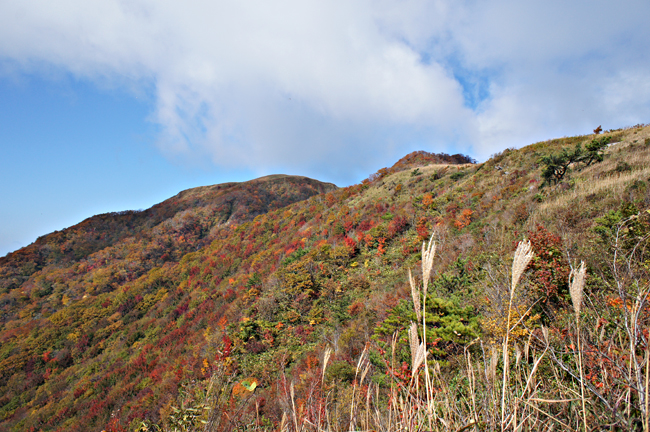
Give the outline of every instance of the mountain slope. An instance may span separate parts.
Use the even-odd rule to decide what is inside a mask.
[[[104,305],[97,310],[89,307],[88,299],[104,298],[102,304],[118,301],[120,287],[161,266],[172,266],[187,253],[198,250],[213,241],[219,228],[235,226],[258,215],[327,191],[336,190],[336,186],[304,177],[277,175],[242,183],[230,183],[190,189],[143,212],[125,212],[100,215],[90,218],[71,228],[39,238],[35,243],[0,259],[0,320],[2,324],[0,365],[3,415],[28,399],[50,377],[48,371],[76,373],[72,358],[94,342],[98,344],[106,336],[117,330],[114,318],[106,317]],[[15,390],[6,391],[17,377],[22,377],[17,400]],[[81,323],[88,331],[80,332]],[[11,400],[13,407],[4,405]]]
[[[68,265],[86,258],[95,252],[103,250],[131,237],[138,241],[149,241],[160,234],[161,230],[166,232],[181,256],[185,252],[199,248],[211,241],[208,234],[213,227],[226,223],[239,223],[261,214],[307,198],[312,195],[336,189],[336,185],[319,182],[305,177],[295,176],[275,175],[240,183],[229,183],[195,188],[184,191],[173,197],[144,211],[127,211],[93,216],[74,226],[39,238],[33,244],[0,258],[0,289],[5,290],[17,287],[36,271],[48,265]],[[192,245],[179,245],[175,238],[179,234]]]
[[[394,330],[400,335],[395,359],[408,362],[407,328],[412,318],[406,309],[411,295],[406,272],[418,266],[422,242],[433,234],[439,243],[430,293],[440,320],[432,329],[432,354],[452,370],[467,343],[479,336],[487,341],[499,337],[498,317],[503,316],[503,297],[494,286],[508,286],[504,262],[522,236],[532,239],[538,258],[527,272],[528,291],[541,321],[561,329],[571,314],[566,281],[569,265],[566,255],[581,258],[596,270],[610,257],[601,243],[604,224],[599,218],[623,211],[631,215],[649,207],[650,148],[646,143],[650,128],[625,129],[611,134],[616,144],[607,149],[603,162],[587,167],[577,166],[560,184],[542,187],[540,157],[596,138],[591,136],[555,140],[503,152],[482,164],[451,165],[414,157],[379,172],[360,184],[340,189],[328,188],[299,202],[250,214],[250,206],[239,209],[224,198],[216,208],[200,197],[219,190],[199,188],[174,197],[189,206],[144,233],[128,236],[84,258],[62,257],[18,275],[4,269],[2,347],[0,351],[0,426],[12,430],[117,430],[140,427],[143,421],[171,425],[182,406],[202,411],[206,402],[216,409],[205,413],[218,431],[256,422],[274,428],[296,403],[302,416],[308,416],[326,347],[333,351],[325,381],[331,409],[348,406],[358,357],[372,344],[372,380],[381,388],[389,383],[384,352]],[[15,269],[31,261],[3,261],[4,268]],[[287,399],[291,381],[296,400]],[[250,396],[243,386],[257,384]],[[343,423],[347,414],[336,417]]]

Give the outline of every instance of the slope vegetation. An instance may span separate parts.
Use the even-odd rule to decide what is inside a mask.
[[[468,159],[430,160],[424,153],[415,154],[353,186],[339,189],[314,182],[302,200],[262,208],[213,203],[201,195],[220,192],[212,187],[186,191],[168,202],[187,205],[150,228],[141,229],[151,218],[127,225],[138,214],[104,217],[118,229],[105,229],[113,244],[93,247],[75,257],[76,246],[54,258],[43,238],[40,245],[2,260],[2,323],[0,425],[9,430],[225,430],[240,428],[310,430],[311,424],[337,431],[360,427],[390,430],[390,418],[406,418],[406,411],[396,412],[391,392],[399,388],[417,420],[421,396],[412,385],[424,379],[414,366],[411,322],[420,320],[413,303],[425,301],[430,374],[440,377],[427,397],[434,398],[439,418],[425,428],[511,428],[515,401],[522,400],[551,416],[523,416],[522,430],[556,427],[581,419],[583,410],[593,424],[633,425],[643,420],[643,388],[631,387],[631,356],[642,361],[647,345],[648,306],[645,300],[634,302],[649,287],[645,271],[649,200],[650,128],[640,126],[608,133],[612,138],[600,164],[574,164],[557,184],[544,184],[542,157],[591,142],[596,136],[571,137],[533,144],[520,150],[506,150],[480,165]],[[588,264],[583,313],[586,363],[583,380],[572,362],[576,332],[568,277],[577,258]],[[433,237],[438,245],[427,295],[413,297],[407,272],[420,267],[422,243]],[[508,265],[519,240],[529,238],[536,257],[527,265],[517,295],[512,294]],[[538,362],[539,382],[534,392],[518,387],[538,357],[550,358],[551,345],[560,364]],[[632,337],[625,333],[628,306],[637,312]],[[629,258],[626,273],[613,271],[622,255]],[[587,386],[584,410],[574,403],[582,387]],[[629,412],[612,409],[617,400],[628,400]],[[71,236],[82,246],[88,229]],[[514,371],[512,384],[507,380],[510,361]],[[560,401],[541,406],[540,399]],[[465,362],[473,356],[483,363]]]

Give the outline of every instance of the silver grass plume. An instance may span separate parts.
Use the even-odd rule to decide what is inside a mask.
[[[412,375],[414,375],[417,370],[423,363],[426,358],[428,353],[425,349],[424,342],[422,342],[419,346],[412,367]]]
[[[327,365],[331,356],[332,352],[331,348],[328,347],[325,351],[324,356],[322,371],[322,378],[320,379],[323,379],[326,371]]]
[[[496,375],[496,371],[498,360],[498,353],[495,347],[493,345],[490,349],[490,355],[491,353],[489,368],[488,372],[490,381],[495,383]]]
[[[515,252],[512,268],[512,279],[510,296],[511,300],[514,294],[515,288],[518,283],[521,276],[533,257],[534,255],[530,241],[523,240],[519,242],[518,246]]]
[[[583,261],[581,261],[580,267],[576,270],[572,270],[569,277],[570,283],[570,293],[574,309],[576,315],[576,319],[578,319],[581,309],[584,285],[585,281],[586,269]]]
[[[412,366],[412,374],[415,374],[415,372],[420,366],[423,362],[426,356],[426,353],[424,343],[420,342],[418,334],[417,325],[411,321],[411,325],[409,331],[409,343],[411,352]]]
[[[421,320],[421,311],[420,294],[412,275],[410,268],[408,274],[409,275],[409,279],[411,290],[412,297],[417,318],[418,322]]]
[[[368,353],[368,345],[366,345],[358,361],[356,371],[357,371],[355,375],[359,373],[362,369],[362,367],[368,359],[369,354]]]
[[[361,385],[363,383],[364,379],[369,371],[371,364],[368,358],[369,357],[367,357],[363,365],[363,367],[360,379],[359,380],[359,384]]]
[[[541,328],[544,339],[545,342],[548,347],[549,344],[549,331],[547,326],[542,325]]]
[[[581,261],[580,267],[576,270],[573,268],[569,276],[570,293],[575,313],[577,332],[578,366],[579,366],[580,376],[581,399],[582,405],[584,431],[587,432],[588,428],[587,419],[587,413],[585,405],[584,387],[584,378],[581,341],[580,332],[580,320],[579,322],[586,271],[584,261]]]
[[[409,341],[412,363],[414,365],[417,352],[419,348],[420,342],[418,334],[417,325],[413,322],[411,322],[409,333]]]
[[[433,264],[433,260],[435,255],[436,249],[436,244],[433,240],[433,233],[427,245],[423,241],[422,250],[422,261],[423,283],[423,293],[426,298],[427,293],[428,284]]]

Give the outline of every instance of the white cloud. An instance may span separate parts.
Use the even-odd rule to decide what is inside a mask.
[[[155,88],[156,106],[150,117],[161,126],[160,149],[171,158],[209,159],[217,165],[252,168],[261,174],[282,168],[299,173],[303,167],[352,181],[342,173],[355,169],[366,174],[388,155],[396,158],[417,147],[435,151],[468,152],[481,159],[503,148],[561,135],[587,132],[599,124],[612,128],[650,119],[650,98],[647,72],[650,68],[648,49],[650,5],[647,1],[538,1],[528,2],[504,1],[344,0],[226,1],[98,0],[91,2],[76,0],[25,0],[0,3],[0,58],[32,71],[45,66],[63,69],[85,79],[111,81],[132,86],[147,82]],[[475,105],[464,100],[463,84],[483,86],[483,96]]]

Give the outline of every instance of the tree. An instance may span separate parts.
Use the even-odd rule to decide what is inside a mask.
[[[459,300],[454,298],[443,298],[431,293],[427,300],[426,320],[427,324],[426,332],[427,348],[432,355],[438,360],[444,361],[451,355],[460,351],[462,346],[478,336],[478,318],[472,306],[463,306]],[[413,304],[402,299],[390,312],[388,317],[376,328],[374,338],[383,349],[390,350],[390,337],[397,331],[399,344],[396,351],[397,358],[401,361],[408,361],[410,354],[408,343],[410,323],[419,321],[413,309]]]
[[[540,158],[539,162],[545,166],[542,174],[546,183],[548,184],[561,182],[572,164],[583,163],[587,166],[598,162],[602,162],[604,158],[604,150],[611,140],[611,135],[600,139],[594,139],[583,149],[580,143],[576,144],[573,151],[569,151],[565,148],[560,154],[552,155],[547,155]]]
[[[607,136],[600,139],[595,139],[585,146],[587,152],[581,157],[580,162],[585,163],[587,167],[593,163],[602,162],[604,157],[604,150],[610,142],[612,138],[611,136]]]
[[[572,152],[567,151],[567,149],[563,149],[562,153],[555,155],[550,155],[544,156],[538,161],[545,165],[542,173],[545,183],[551,184],[552,183],[557,184],[563,179],[568,170],[570,165],[580,159],[583,152],[579,143]]]

